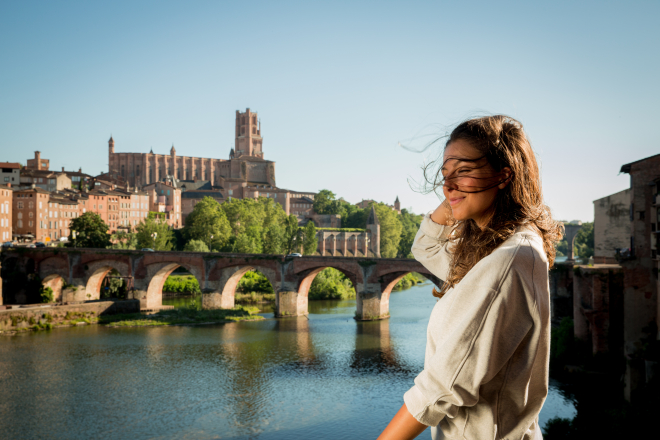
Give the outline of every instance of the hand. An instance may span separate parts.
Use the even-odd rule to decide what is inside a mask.
[[[445,199],[431,215],[431,220],[436,223],[442,225],[450,225],[453,221],[453,217],[451,208],[448,199]]]

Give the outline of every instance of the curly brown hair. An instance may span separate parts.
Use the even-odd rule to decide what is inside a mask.
[[[480,228],[474,220],[455,221],[449,238],[453,253],[453,260],[447,277],[440,291],[434,290],[434,296],[441,297],[450,289],[457,285],[478,262],[491,253],[508,238],[513,235],[518,227],[524,224],[536,230],[541,236],[550,267],[554,264],[556,252],[555,245],[563,236],[563,224],[552,219],[550,210],[544,203],[542,194],[540,173],[535,155],[521,123],[513,118],[503,115],[497,115],[470,119],[459,124],[449,135],[445,148],[454,141],[463,140],[467,142],[481,153],[497,173],[507,166],[511,171],[508,185],[503,189],[499,190],[492,208],[490,219],[484,227]],[[432,192],[444,184],[440,169],[434,166],[442,162],[442,158],[424,167],[424,177]]]

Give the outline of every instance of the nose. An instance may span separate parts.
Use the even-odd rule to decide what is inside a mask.
[[[447,189],[448,191],[457,190],[458,188],[455,182],[453,181],[456,179],[454,179],[448,178],[450,179],[445,179],[443,183],[443,187]]]

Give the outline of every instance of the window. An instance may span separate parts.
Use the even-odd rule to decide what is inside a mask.
[[[645,218],[645,211],[638,211],[638,219],[640,220],[644,220]]]
[[[18,209],[23,209],[23,202],[21,201],[20,200],[17,204]],[[20,213],[19,214],[20,216]]]
[[[34,208],[34,203],[33,201],[29,201],[28,203],[28,207],[31,209]]]
[[[10,178],[9,177],[5,177],[4,180],[5,182],[9,182],[10,180]]]
[[[22,220],[18,220],[17,222],[18,226],[18,228],[22,228],[23,227],[23,223]]]

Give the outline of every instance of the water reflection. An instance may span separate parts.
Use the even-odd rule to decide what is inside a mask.
[[[147,328],[110,328],[98,326],[62,329],[2,339],[0,343],[0,438],[104,439],[147,438],[170,439],[209,439],[216,438],[278,440],[305,439],[334,440],[376,437],[402,403],[402,396],[423,366],[425,331],[431,307],[435,302],[428,287],[421,286],[390,296],[392,319],[373,322],[357,322],[353,319],[355,301],[310,302],[310,318],[303,317],[205,326],[186,326]],[[541,416],[541,424],[554,415],[570,417],[575,408],[552,388]]]

